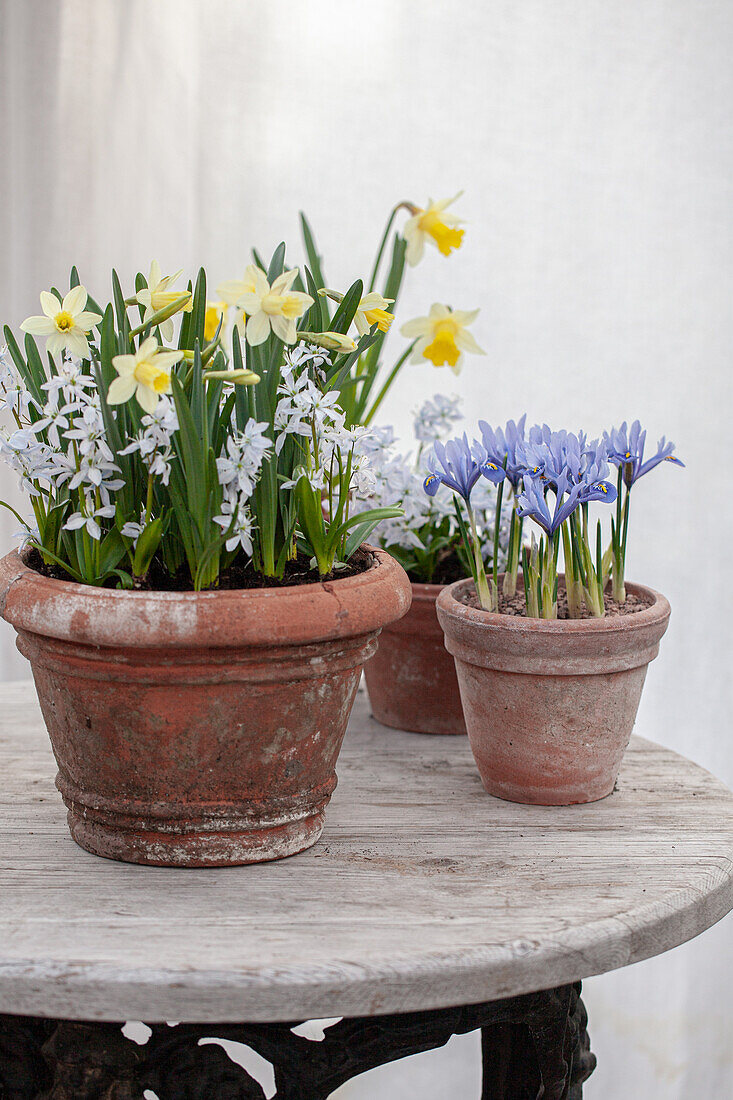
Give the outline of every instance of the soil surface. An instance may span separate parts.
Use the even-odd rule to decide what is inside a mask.
[[[457,554],[451,550],[446,556],[439,560],[433,576],[429,582],[425,582],[424,578],[408,570],[408,577],[412,583],[429,583],[437,585],[448,585],[465,578],[467,574]]]
[[[360,548],[352,556],[346,567],[323,577],[319,576],[317,569],[311,568],[309,558],[304,554],[299,554],[296,560],[287,563],[284,577],[280,579],[264,576],[255,570],[250,563],[243,565],[235,564],[220,575],[217,590],[242,590],[272,587],[288,587],[342,579],[365,572],[373,564],[374,556],[371,551]],[[157,558],[152,564],[147,576],[136,585],[134,590],[151,591],[185,592],[195,590],[187,567],[174,576],[167,573]],[[71,577],[61,567],[45,565],[38,551],[32,550],[25,560],[28,566],[44,576],[63,581],[72,581]],[[105,588],[118,588],[118,582],[115,576],[105,581]]]
[[[633,614],[641,611],[650,606],[652,601],[631,593],[627,594],[626,601],[622,604],[613,600],[610,592],[604,593],[605,617],[613,617]],[[523,590],[519,590],[513,597],[507,598],[500,592],[499,605],[499,613],[514,616],[522,616],[527,617],[526,602]],[[557,603],[557,619],[569,619],[567,597],[565,590],[559,587]],[[475,590],[470,590],[461,597],[461,603],[474,608],[481,608]],[[579,618],[586,619],[594,618],[584,607]]]

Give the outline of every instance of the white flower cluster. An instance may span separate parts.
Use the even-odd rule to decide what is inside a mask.
[[[167,486],[170,478],[172,452],[171,437],[178,428],[178,419],[173,401],[169,397],[161,396],[154,412],[143,415],[141,423],[141,430],[128,446],[119,452],[123,455],[138,453],[151,476],[160,478],[163,485]]]
[[[250,418],[242,432],[237,432],[228,437],[225,451],[216,461],[219,482],[223,489],[222,512],[213,519],[227,534],[225,545],[227,552],[239,547],[250,557],[252,553],[252,535],[254,528],[254,521],[247,503],[252,495],[263,461],[272,448],[272,442],[263,432],[270,426]]]
[[[322,390],[312,376],[326,360],[322,349],[301,343],[293,349],[286,349],[281,384],[278,388],[279,399],[275,414],[276,452],[280,453],[290,436],[299,441],[303,461],[295,467],[293,479],[283,482],[283,489],[292,488],[304,477],[315,491],[321,491],[326,488],[330,473],[337,467],[344,468],[351,462],[350,490],[355,496],[362,498],[373,495],[376,483],[369,456],[372,431],[362,426],[346,429],[344,413],[339,406],[338,390]]]
[[[395,452],[396,439],[393,427],[387,426],[375,430],[369,447],[376,485],[372,496],[363,507],[399,507],[405,513],[398,518],[384,521],[377,526],[373,537],[385,548],[393,547],[405,550],[429,550],[431,541],[446,534],[457,542],[460,536],[457,524],[452,492],[446,491],[431,497],[423,490],[423,483],[429,472],[430,444],[453,431],[453,424],[463,419],[459,397],[447,397],[439,394],[423,403],[414,418],[414,431],[418,446],[415,452]],[[483,477],[475,486],[471,498],[483,541],[482,552],[486,559],[493,555],[493,537],[496,502],[496,488]],[[507,547],[512,503],[508,499],[503,503],[500,531],[500,547]]]
[[[81,362],[69,358],[62,360],[57,374],[41,385],[46,394],[46,402],[41,407],[28,392],[3,353],[0,357],[0,410],[10,410],[18,425],[17,431],[0,436],[0,453],[21,476],[21,487],[32,496],[40,496],[39,484],[46,484],[58,498],[66,488],[69,492],[78,491],[79,509],[67,517],[64,528],[72,531],[84,527],[92,538],[100,540],[102,532],[99,520],[112,518],[116,512],[111,496],[125,484],[118,476],[120,472],[105,438],[105,429],[95,379],[83,373]],[[42,415],[33,422],[27,415],[31,407]],[[45,443],[37,437],[43,434],[47,437]]]
[[[415,437],[418,442],[424,444],[431,444],[437,439],[441,439],[451,434],[453,425],[463,419],[463,414],[460,406],[461,400],[458,395],[448,396],[437,394],[432,398],[425,401],[416,412],[413,424]]]

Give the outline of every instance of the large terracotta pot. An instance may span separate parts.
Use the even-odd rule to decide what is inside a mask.
[[[420,583],[412,583],[412,606],[403,618],[388,625],[382,631],[377,652],[365,666],[365,675],[374,718],[384,725],[413,732],[436,734],[465,734],[466,730],[454,662],[445,647],[443,632],[436,615],[436,599],[444,586]]]
[[[374,549],[372,567],[355,577],[294,587],[198,593],[134,592],[100,589],[43,577],[13,552],[0,561],[0,612],[18,630],[18,648],[30,660],[40,702],[59,768],[57,784],[67,806],[71,835],[83,848],[106,857],[139,863],[182,866],[219,866],[282,858],[313,845],[322,831],[325,808],[336,785],[335,767],[364,662],[375,652],[379,628],[405,613],[410,603],[409,581],[400,566],[386,553]]]
[[[643,586],[626,584],[627,592],[641,596],[650,605],[637,613],[601,619],[545,620],[491,613],[465,605],[461,598],[471,589],[472,581],[460,581],[443,590],[437,601],[437,614],[445,633],[446,645],[455,660],[469,739],[484,786],[490,794],[516,802],[551,805],[592,802],[611,793],[633,728],[648,663],[655,657],[671,611],[665,597]]]

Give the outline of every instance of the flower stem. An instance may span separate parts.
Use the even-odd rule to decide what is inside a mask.
[[[385,229],[378,249],[371,275],[368,291],[370,293],[373,291],[376,281],[379,268],[387,241],[398,210],[401,204],[397,204],[392,210],[387,221]]]

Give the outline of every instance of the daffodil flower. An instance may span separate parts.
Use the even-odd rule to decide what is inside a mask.
[[[215,337],[220,324],[224,324],[229,307],[227,302],[223,301],[215,302],[207,302],[204,320],[204,339],[209,344]]]
[[[455,215],[445,212],[448,207],[459,198],[462,191],[452,198],[443,199],[436,202],[430,201],[426,210],[407,203],[403,204],[413,213],[404,226],[403,235],[407,243],[406,260],[412,267],[422,259],[426,242],[430,242],[446,257],[451,251],[461,246],[465,231],[456,227],[462,223]]]
[[[297,337],[296,320],[305,313],[314,301],[310,295],[290,289],[298,274],[297,268],[284,272],[274,280],[271,287],[263,270],[249,264],[244,277],[253,279],[254,290],[242,292],[235,304],[247,314],[246,331],[246,340],[252,347],[265,343],[271,331],[286,344],[295,344]]]
[[[254,293],[256,286],[254,273],[257,269],[255,265],[248,265],[243,280],[229,280],[219,285],[216,292],[221,300],[228,307],[234,309],[234,327],[239,330],[243,338],[247,316],[239,304],[240,300],[244,295]]]
[[[120,355],[113,357],[112,362],[119,376],[110,383],[106,402],[111,405],[126,403],[133,395],[146,413],[153,414],[161,396],[171,392],[170,368],[183,358],[183,351],[162,350],[153,336],[146,339],[135,353],[130,355]]]
[[[143,321],[147,321],[157,312],[172,304],[178,298],[182,297],[185,291],[174,291],[169,289],[183,273],[181,269],[173,275],[162,277],[160,267],[157,261],[152,261],[148,278],[148,286],[137,293],[136,298],[139,304],[145,306]],[[164,340],[172,340],[174,331],[174,323],[171,317],[160,323],[160,330]],[[193,307],[192,297],[189,293],[188,302],[181,307],[185,312],[191,312]]]
[[[429,316],[413,319],[402,326],[401,333],[411,339],[417,338],[411,358],[412,363],[426,358],[436,366],[448,365],[457,374],[461,371],[463,351],[481,355],[487,354],[479,346],[468,329],[468,325],[472,324],[480,310],[464,311],[452,310],[448,307],[439,303],[431,305]]]
[[[46,291],[41,292],[40,299],[43,315],[29,317],[21,323],[22,330],[31,334],[47,337],[47,351],[53,356],[67,349],[70,354],[81,359],[89,359],[90,353],[86,333],[102,320],[101,315],[85,310],[88,295],[85,288],[80,285],[73,288],[67,293],[61,303],[54,293]]]
[[[376,324],[381,332],[387,332],[395,316],[387,310],[388,306],[393,303],[395,299],[387,299],[376,292],[370,292],[361,299],[357,308],[354,318],[354,324],[360,336],[367,335],[372,325]]]

